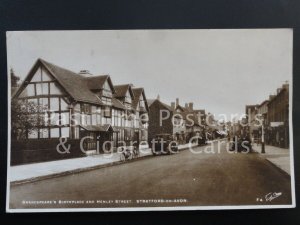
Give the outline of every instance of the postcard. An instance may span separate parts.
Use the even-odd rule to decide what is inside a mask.
[[[8,125],[7,212],[133,211],[231,209],[288,208],[295,207],[292,113],[293,61],[293,29],[187,29],[183,30],[120,30],[44,31],[7,31]]]

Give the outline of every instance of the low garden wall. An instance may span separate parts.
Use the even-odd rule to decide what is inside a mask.
[[[23,141],[16,140],[12,140],[11,145],[11,165],[17,165],[24,164],[41,162],[57,160],[64,159],[80,157],[86,156],[80,149],[80,140],[68,140],[65,146],[70,145],[69,153],[62,154],[58,152],[56,148],[59,143],[59,139],[37,139],[35,140],[21,140]],[[65,151],[61,146],[60,148],[61,151]]]

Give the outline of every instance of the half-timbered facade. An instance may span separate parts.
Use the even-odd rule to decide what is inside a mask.
[[[21,138],[28,139],[48,139],[64,137],[72,139],[80,139],[87,136],[86,149],[91,150],[97,148],[97,142],[101,145],[106,141],[110,141],[116,147],[120,141],[129,141],[135,138],[134,133],[129,135],[126,130],[130,129],[141,133],[140,129],[147,130],[147,125],[140,127],[136,125],[141,123],[140,118],[136,118],[137,106],[132,104],[135,99],[133,91],[130,85],[126,85],[126,87],[114,86],[109,75],[101,75],[97,76],[86,73],[76,73],[52,64],[39,58],[18,90],[12,98],[19,101],[28,102],[43,106],[43,119],[45,122],[35,128],[33,132],[28,132]],[[148,107],[145,107],[146,114]],[[136,97],[140,100],[140,95]],[[127,91],[121,93],[125,89]],[[144,91],[143,98],[145,99]]]

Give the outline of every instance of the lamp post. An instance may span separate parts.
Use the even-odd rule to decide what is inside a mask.
[[[261,138],[262,144],[261,142],[262,146],[261,145],[262,149],[261,147],[261,153],[264,154],[265,152],[265,147],[264,132],[264,117],[262,120],[262,133],[261,131],[262,137]]]

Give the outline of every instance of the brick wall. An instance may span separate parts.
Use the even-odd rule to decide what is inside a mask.
[[[149,108],[149,121],[148,134],[149,142],[154,138],[156,134],[166,133],[173,134],[172,116],[172,112],[170,112],[170,117],[167,119],[162,121],[162,126],[160,126],[160,110],[166,110],[166,108],[162,106],[160,102],[155,100]],[[166,116],[164,112],[162,116]]]

